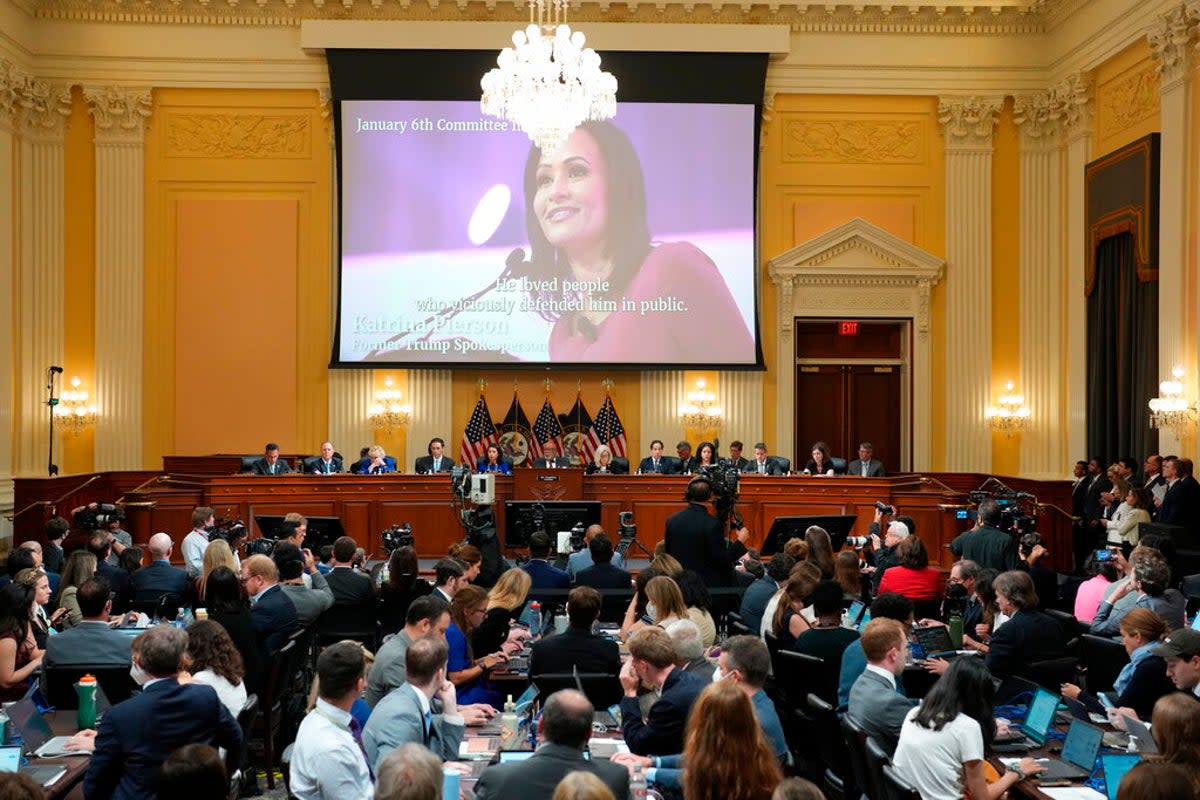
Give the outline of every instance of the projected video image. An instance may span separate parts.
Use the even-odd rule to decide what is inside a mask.
[[[751,105],[623,103],[610,123],[585,123],[554,153],[543,154],[507,123],[482,116],[476,101],[344,101],[341,106],[342,262],[338,356],[341,362],[454,365],[552,362],[556,364],[742,365],[756,362],[754,215],[755,110]]]

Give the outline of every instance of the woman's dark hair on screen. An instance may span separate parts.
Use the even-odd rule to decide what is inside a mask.
[[[995,733],[993,706],[995,689],[991,676],[983,659],[971,658],[959,658],[951,662],[951,666],[932,687],[921,704],[913,721],[925,728],[939,731],[960,713],[965,714],[978,722],[982,730],[985,748],[989,749]]]
[[[630,281],[640,268],[650,249],[650,234],[648,228],[644,177],[638,155],[627,135],[613,124],[606,122],[585,122],[578,128],[591,135],[604,159],[607,178],[607,237],[606,254],[613,259],[613,271],[609,278],[608,298],[619,298]],[[541,158],[541,150],[534,146],[530,151],[524,171],[526,226],[531,248],[529,273],[534,280],[569,275],[569,266],[566,260],[546,238],[534,209],[537,171]]]

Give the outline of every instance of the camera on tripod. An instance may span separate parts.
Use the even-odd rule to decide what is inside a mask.
[[[126,517],[123,507],[110,503],[92,503],[75,510],[73,516],[74,526],[88,530],[98,530],[106,527],[114,522],[122,522]]]
[[[716,464],[700,466],[695,472],[693,480],[700,476],[708,482],[711,488],[712,500],[717,517],[723,524],[727,521],[736,503],[739,493],[740,470],[727,458],[721,458]]]
[[[412,531],[411,523],[406,522],[402,524],[392,525],[381,532],[381,538],[384,549],[389,554],[402,547],[415,547],[415,537]]]

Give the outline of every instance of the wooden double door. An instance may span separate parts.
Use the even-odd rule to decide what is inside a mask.
[[[875,457],[883,462],[890,474],[909,470],[911,461],[909,441],[908,321],[891,320],[860,320],[853,334],[842,333],[844,320],[796,320],[795,409],[795,469],[802,469],[815,442],[825,441],[834,457],[855,460],[859,442],[872,442]]]

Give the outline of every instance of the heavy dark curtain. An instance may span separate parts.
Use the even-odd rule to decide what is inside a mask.
[[[1091,293],[1087,299],[1087,456],[1101,456],[1106,465],[1123,456],[1132,456],[1140,460],[1145,454],[1158,452],[1158,435],[1148,422],[1148,400],[1157,394],[1158,376],[1158,280],[1139,280],[1135,259],[1133,233],[1124,232],[1098,241],[1096,253],[1096,271]]]

